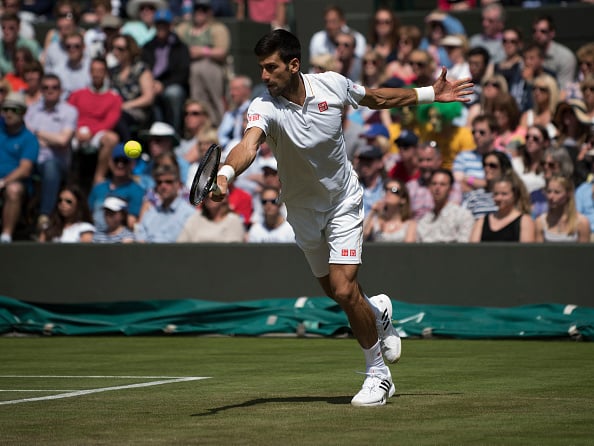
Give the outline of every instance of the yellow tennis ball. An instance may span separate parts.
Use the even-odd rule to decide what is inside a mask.
[[[142,147],[140,143],[134,140],[129,140],[131,141],[126,142],[124,146],[124,151],[126,155],[130,158],[138,158],[140,155],[142,151]]]

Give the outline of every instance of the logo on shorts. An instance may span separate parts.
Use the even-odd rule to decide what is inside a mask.
[[[247,117],[249,122],[258,121],[260,119],[260,115],[258,114],[250,114],[252,115],[248,115],[248,117]]]
[[[341,252],[341,256],[344,257],[356,257],[357,255],[357,250],[355,249],[342,249]]]
[[[328,105],[326,101],[319,103],[318,106],[320,112],[323,112],[328,110]]]

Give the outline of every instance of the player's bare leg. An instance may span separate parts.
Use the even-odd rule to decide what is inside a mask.
[[[329,275],[318,279],[327,294],[339,304],[347,316],[353,333],[364,351],[366,362],[366,378],[362,388],[352,400],[351,403],[356,406],[375,406],[385,404],[388,398],[394,394],[395,390],[391,377],[390,371],[383,361],[376,325],[376,317],[371,307],[363,295],[357,279],[358,265],[348,265],[330,264]]]

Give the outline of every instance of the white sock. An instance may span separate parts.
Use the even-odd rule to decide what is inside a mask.
[[[366,371],[372,368],[385,368],[386,366],[383,359],[381,350],[380,341],[378,340],[375,345],[368,349],[363,349],[365,357],[366,363]]]
[[[5,242],[12,242],[12,237],[11,235],[6,233],[2,233],[0,237],[0,241]]]

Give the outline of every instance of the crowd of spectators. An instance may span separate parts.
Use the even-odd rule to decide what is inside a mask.
[[[103,0],[54,2],[2,0],[0,22],[0,173],[1,241],[126,243],[135,242],[293,242],[294,234],[286,219],[276,161],[265,142],[252,166],[236,180],[223,202],[205,201],[198,210],[188,203],[189,186],[202,156],[211,144],[221,144],[225,157],[245,129],[247,106],[263,87],[241,73],[234,73],[230,61],[231,33],[220,17],[229,16],[289,29],[287,7],[292,0]],[[423,29],[408,23],[389,7],[378,7],[367,30],[353,30],[340,6],[328,6],[323,14],[324,27],[301,44],[309,48],[310,61],[302,60],[302,72],[335,71],[368,88],[431,86],[444,65],[450,79],[472,78],[475,87],[468,103],[432,104],[377,112],[361,107],[344,110],[346,152],[356,169],[364,191],[364,239],[369,242],[475,242],[498,241],[535,242],[590,242],[594,224],[594,41],[574,52],[562,44],[552,16],[536,14],[529,30],[508,26],[502,4],[482,1],[482,32],[467,36],[463,22],[449,13],[450,1],[426,15]],[[125,156],[123,142],[138,139],[144,151],[137,160]],[[54,25],[41,41],[35,34],[37,22],[50,19]],[[474,2],[456,2],[467,8],[475,7]]]

